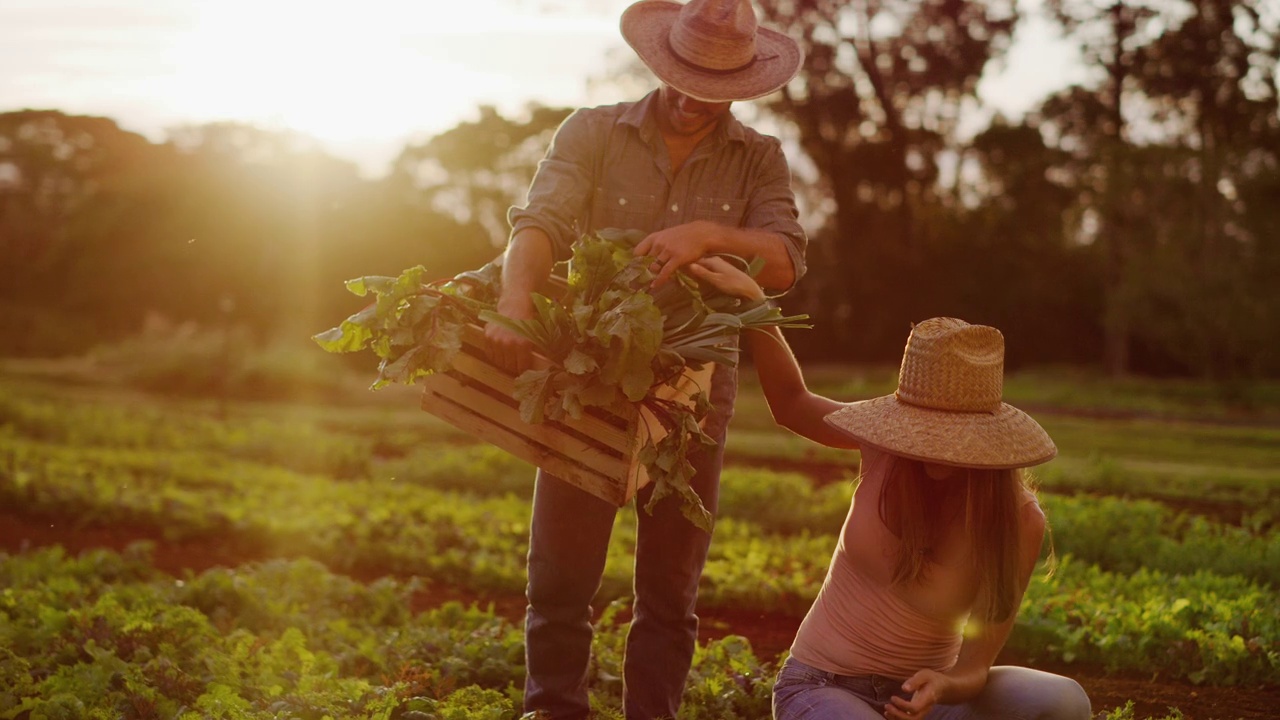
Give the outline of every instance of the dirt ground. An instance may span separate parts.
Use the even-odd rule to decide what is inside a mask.
[[[1216,688],[1161,678],[1156,667],[1146,677],[1109,675],[1096,668],[1075,665],[1050,667],[1041,662],[1037,667],[1076,678],[1092,698],[1095,714],[1109,711],[1133,700],[1136,718],[1167,715],[1171,708],[1178,708],[1188,720],[1274,720],[1280,717],[1280,686]],[[153,530],[113,526],[80,528],[53,520],[28,517],[12,512],[0,512],[0,550],[14,554],[41,546],[60,545],[72,554],[95,547],[121,550],[134,541],[149,540],[156,544],[155,565],[162,571],[180,576],[186,569],[197,573],[216,566],[233,566],[259,559],[250,548],[237,548],[234,543],[168,542]],[[743,611],[711,610],[700,612],[702,641],[733,634],[748,637],[759,657],[770,658],[788,647],[798,626],[798,619],[781,615]],[[451,600],[493,606],[494,611],[514,623],[523,622],[524,600],[521,596],[481,595],[435,585],[420,592],[414,599],[416,609],[427,609]],[[1018,657],[1005,655],[998,662],[1020,665]],[[376,579],[373,572],[362,580]]]

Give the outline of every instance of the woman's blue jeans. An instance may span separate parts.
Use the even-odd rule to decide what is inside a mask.
[[[592,637],[591,602],[601,583],[616,507],[540,470],[535,483],[528,564],[524,708],[527,713],[539,711],[553,719],[589,717],[587,677]],[[711,538],[682,515],[678,498],[669,496],[658,502],[651,516],[642,509],[653,489],[651,484],[639,492],[636,502],[638,521],[634,584],[635,601],[624,661],[624,710],[627,720],[676,717],[696,642],[698,619],[694,612],[698,586]],[[717,447],[695,453],[690,459],[697,471],[691,484],[713,516],[717,508],[724,433],[720,428]]]
[[[937,705],[921,720],[1089,720],[1091,716],[1090,700],[1078,683],[1070,678],[1022,667],[998,666],[992,668],[983,692],[971,702],[958,705]],[[903,680],[877,676],[845,676],[819,670],[789,657],[778,673],[773,695],[774,720],[883,720],[885,706],[893,695],[906,696],[901,689]]]

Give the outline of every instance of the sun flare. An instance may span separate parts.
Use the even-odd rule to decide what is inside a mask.
[[[503,10],[491,2],[443,3],[372,2],[357,10],[324,4],[240,2],[211,4],[201,11],[198,27],[183,48],[179,62],[183,83],[176,89],[191,115],[246,119],[269,127],[293,129],[324,140],[380,137],[412,125],[428,132],[446,129],[481,103],[498,97],[522,95],[515,73],[503,73],[493,56],[503,54],[503,47],[488,48],[477,28],[493,26],[494,12],[511,14],[510,5]],[[519,68],[519,60],[511,57],[509,68]]]

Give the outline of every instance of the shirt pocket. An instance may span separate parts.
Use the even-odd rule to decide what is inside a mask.
[[[747,200],[735,198],[703,196],[696,196],[693,216],[693,220],[705,220],[732,227],[741,227],[747,206]]]
[[[615,228],[626,230],[632,229],[648,231],[652,228],[659,201],[656,195],[626,192],[597,187],[593,204],[593,229]]]

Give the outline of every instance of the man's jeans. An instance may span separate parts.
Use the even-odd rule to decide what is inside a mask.
[[[999,666],[992,667],[984,690],[971,702],[959,705],[936,705],[920,720],[1089,720],[1091,716],[1090,700],[1078,683],[1070,678],[1022,667]],[[893,695],[907,697],[901,688],[902,680],[875,676],[845,676],[819,670],[789,657],[780,670],[774,687],[773,712],[775,720],[883,720],[885,706]]]
[[[587,671],[592,637],[591,602],[602,581],[608,543],[618,508],[540,470],[535,484],[528,565],[525,712],[541,711],[556,719],[588,717]],[[676,717],[696,642],[698,619],[694,612],[698,586],[711,538],[681,514],[679,499],[670,495],[658,502],[651,517],[643,508],[652,490],[651,484],[637,494],[638,527],[634,584],[635,602],[624,662],[624,709],[627,720]],[[691,484],[713,516],[717,508],[724,435],[723,427],[715,434],[719,444],[689,458],[697,470]]]

